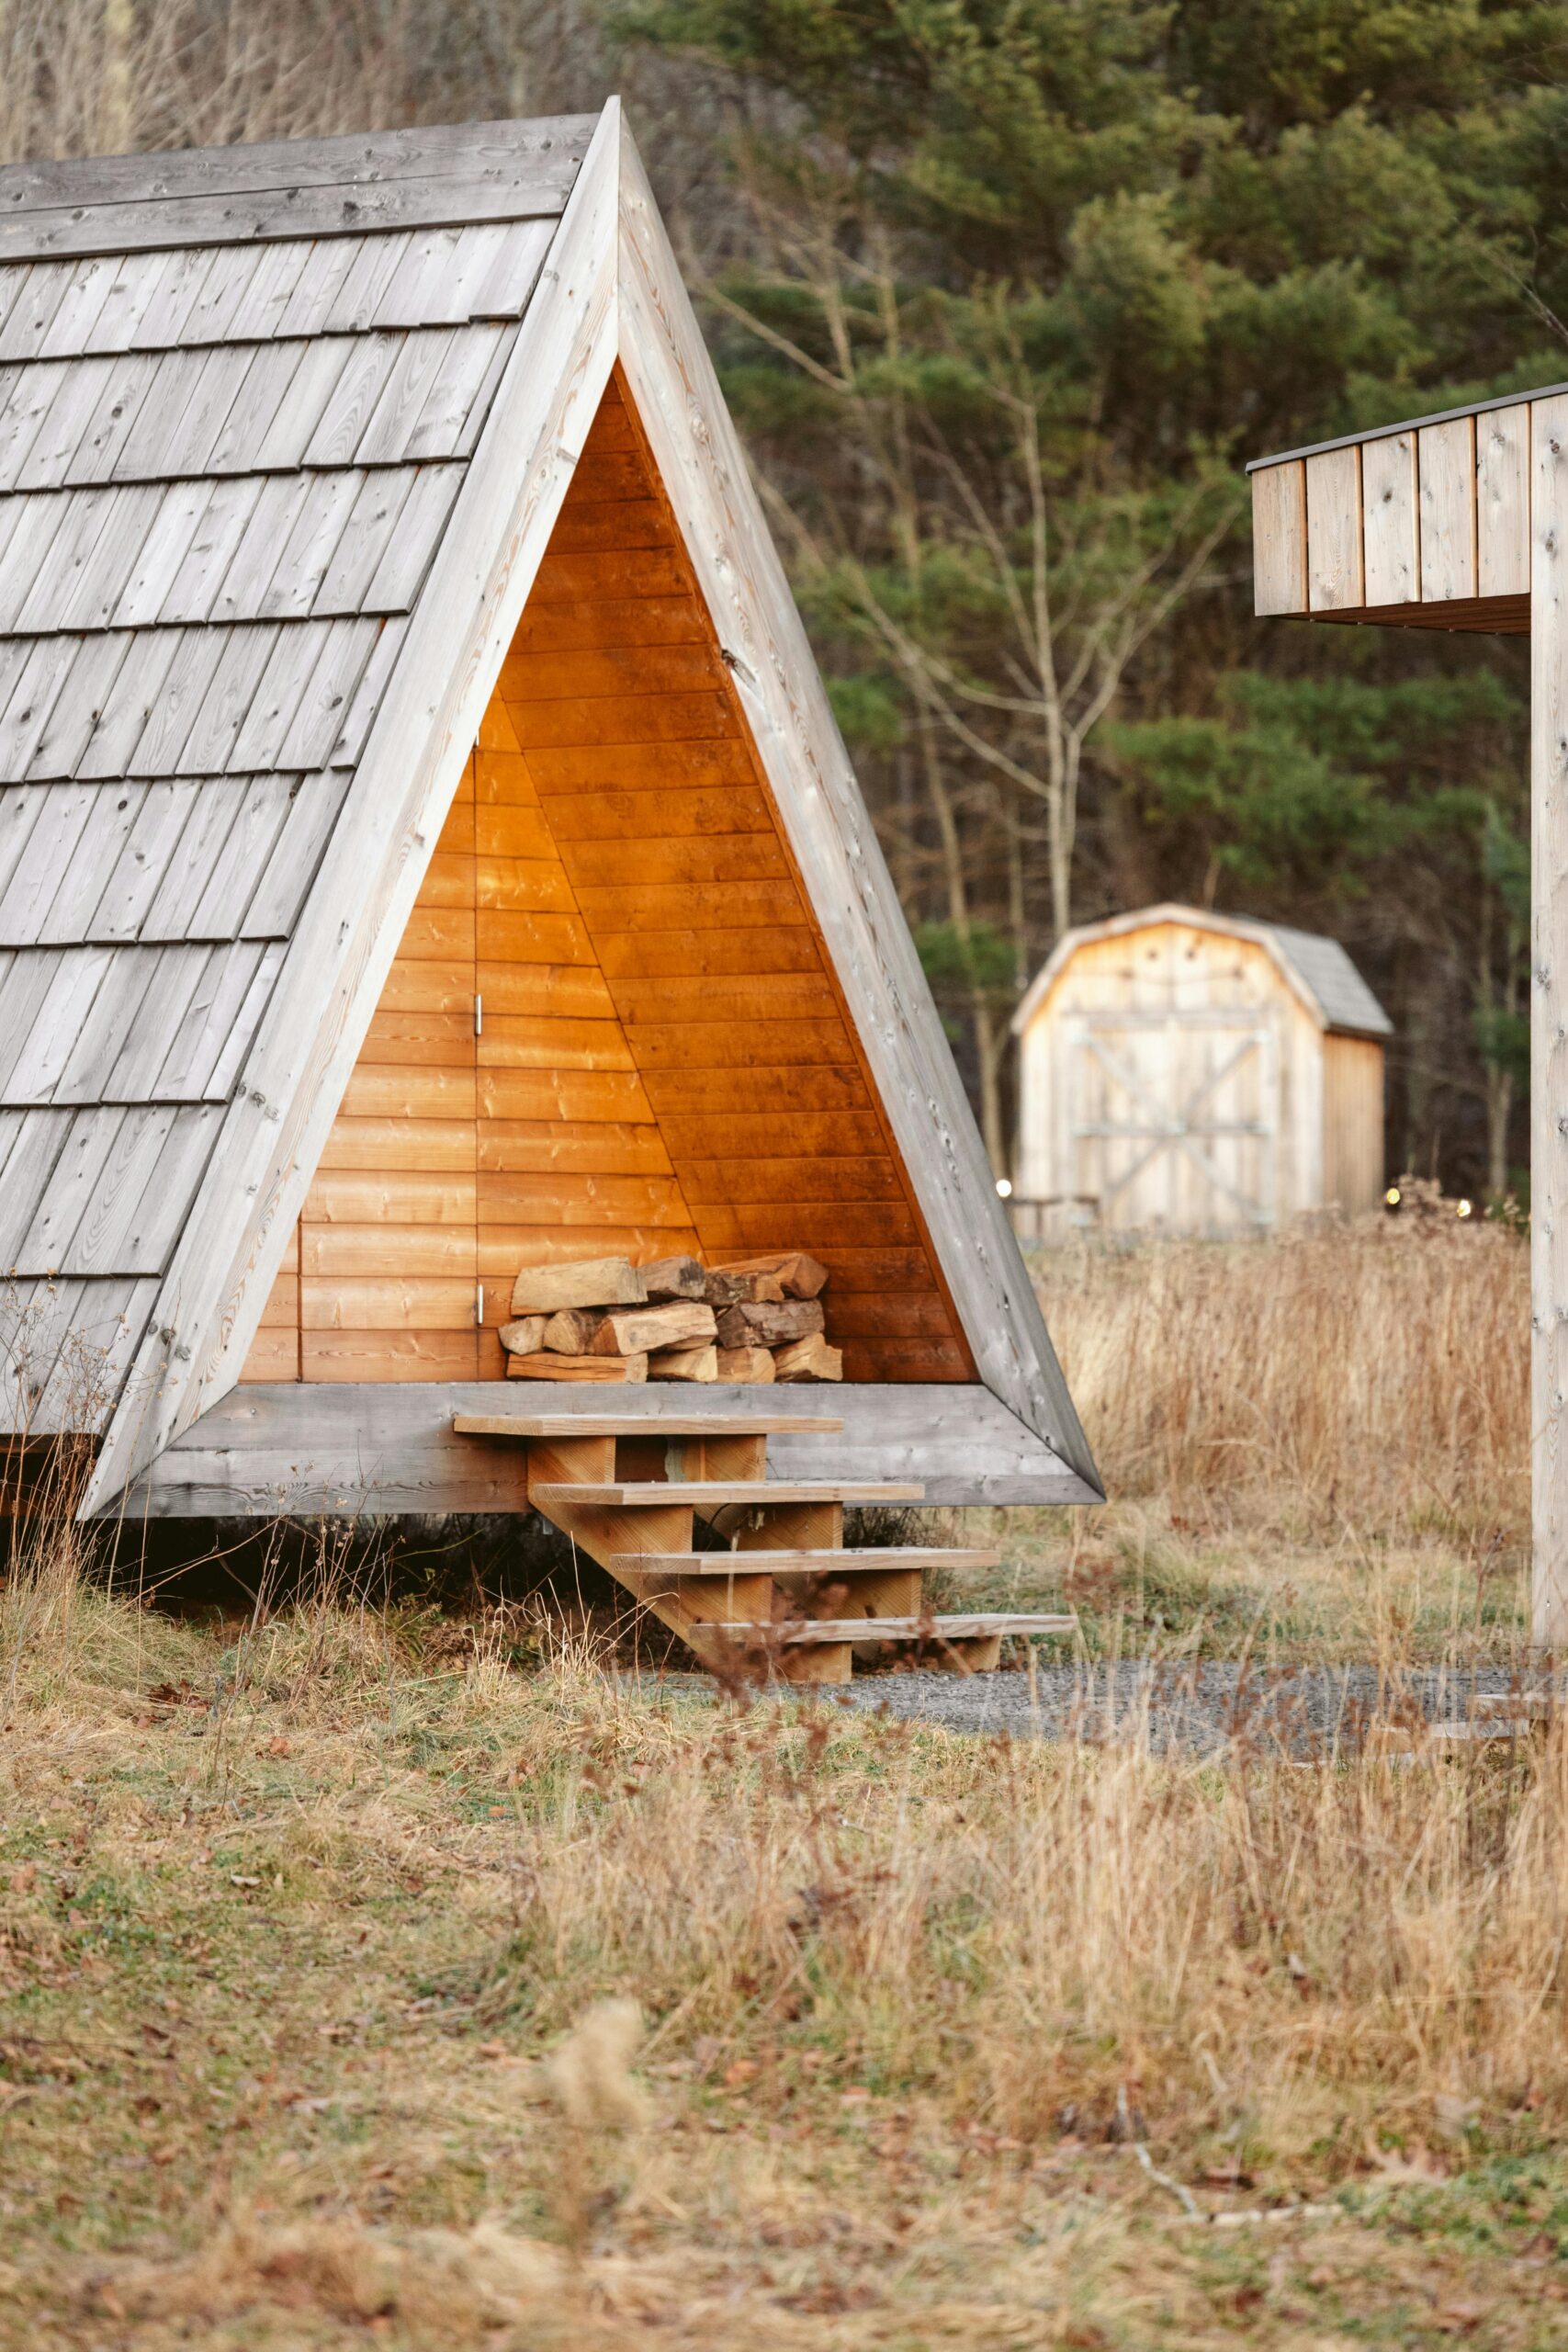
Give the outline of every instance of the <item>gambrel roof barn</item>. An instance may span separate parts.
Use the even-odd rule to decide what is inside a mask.
[[[1021,1001],[1012,1024],[1021,1040],[1018,1208],[1045,1227],[1090,1223],[1104,1230],[1222,1235],[1268,1230],[1303,1212],[1370,1210],[1383,1190],[1383,1046],[1393,1024],[1339,942],[1271,922],[1166,902],[1079,926],[1066,933]]]
[[[86,1424],[99,1441],[87,1510],[515,1508],[515,1453],[460,1441],[456,1418],[514,1400],[497,1338],[520,1267],[686,1251],[705,1262],[806,1249],[828,1267],[827,1338],[843,1351],[835,1461],[861,1475],[919,1464],[945,1499],[1092,1499],[1090,1462],[637,154],[613,101],[598,117],[400,132],[304,144],[13,167],[0,175],[0,1194],[5,1408],[29,1439]],[[669,1418],[693,1393],[653,1385],[622,1392],[626,1414]],[[604,1397],[549,1381],[527,1399],[569,1414]],[[821,1466],[821,1434],[795,1429],[788,1460]]]

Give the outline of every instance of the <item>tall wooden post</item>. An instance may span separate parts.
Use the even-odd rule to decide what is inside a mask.
[[[1538,1648],[1568,1656],[1568,396],[1560,395],[1532,403],[1531,623],[1531,1248],[1532,1632]]]

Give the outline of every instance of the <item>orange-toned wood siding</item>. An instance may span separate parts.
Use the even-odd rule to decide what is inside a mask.
[[[474,1028],[476,854],[474,762],[470,761],[436,847],[307,1199],[300,1221],[300,1365],[306,1381],[474,1379],[479,1371],[477,1321],[477,1069]]]
[[[239,1376],[242,1381],[287,1381],[299,1378],[299,1238],[298,1229],[289,1240],[281,1268],[264,1307],[261,1323]]]
[[[505,1368],[492,1327],[509,1314],[512,1284],[524,1264],[618,1253],[643,1259],[698,1249],[695,1230],[502,698],[492,701],[477,756],[478,971],[485,1014],[479,1045],[478,1250],[489,1327],[482,1376],[500,1375]]]
[[[687,1249],[713,1261],[804,1245],[829,1262],[828,1324],[852,1380],[961,1380],[974,1376],[884,1118],[875,1101],[674,524],[616,382],[594,424],[448,824],[308,1202],[300,1234],[304,1378],[496,1377],[504,1370],[494,1332],[523,1263],[623,1251],[636,1259]],[[474,1283],[484,1283],[486,1333],[475,1341]],[[473,993],[483,1001],[482,1034],[473,1037]]]

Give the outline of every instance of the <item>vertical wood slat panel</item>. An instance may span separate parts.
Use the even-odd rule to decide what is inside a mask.
[[[1568,1650],[1568,396],[1559,395],[1531,404],[1531,1226],[1532,1629],[1536,1645],[1561,1654]]]
[[[1416,601],[1420,595],[1419,546],[1416,435],[1404,433],[1368,442],[1362,451],[1365,602],[1374,607]]]
[[[1528,594],[1529,587],[1530,503],[1529,493],[1529,409],[1524,403],[1476,419],[1478,592],[1482,596]]]
[[[1421,594],[1423,602],[1443,602],[1472,598],[1476,594],[1476,497],[1475,419],[1467,417],[1421,428],[1418,435],[1420,506]]]
[[[1305,462],[1308,544],[1309,608],[1314,612],[1355,609],[1364,604],[1361,517],[1361,452],[1358,445],[1312,455]]]
[[[1255,609],[1259,616],[1294,615],[1307,610],[1307,535],[1304,466],[1299,459],[1257,471],[1252,478],[1255,588]]]

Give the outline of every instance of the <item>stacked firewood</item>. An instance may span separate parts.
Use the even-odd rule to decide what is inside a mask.
[[[637,1265],[623,1257],[526,1269],[514,1283],[511,1319],[501,1330],[510,1376],[553,1380],[641,1382],[662,1379],[700,1382],[840,1381],[842,1354],[827,1341],[821,1296],[829,1270],[805,1253],[794,1250],[708,1269],[685,1256]]]

